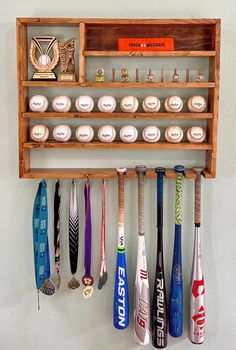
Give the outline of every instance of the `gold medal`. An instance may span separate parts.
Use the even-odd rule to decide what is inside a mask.
[[[91,297],[93,293],[93,289],[94,290],[92,286],[86,286],[86,287],[83,291],[83,297],[86,299]]]

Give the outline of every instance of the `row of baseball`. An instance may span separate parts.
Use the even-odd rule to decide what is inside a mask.
[[[55,97],[52,102],[52,107],[54,111],[64,113],[71,111],[72,104],[71,99],[67,96],[61,95]],[[75,106],[78,112],[84,113],[88,113],[93,111],[95,105],[94,100],[91,96],[83,95],[77,98],[75,102]],[[187,105],[189,112],[196,113],[201,113],[205,111],[207,106],[206,99],[202,96],[193,96],[188,99]],[[181,112],[184,106],[184,102],[180,96],[170,96],[165,99],[164,104],[165,110],[170,113],[177,113]],[[29,104],[31,111],[36,112],[46,112],[49,105],[48,99],[43,95],[35,95],[31,97]],[[98,100],[98,108],[100,112],[107,113],[111,113],[115,111],[117,104],[116,99],[112,96],[105,95],[107,96],[101,96]],[[144,112],[151,113],[157,113],[161,107],[161,100],[156,96],[147,96],[142,101],[142,108]],[[120,102],[120,109],[126,113],[134,113],[138,110],[139,102],[135,96],[124,96]]]
[[[138,137],[138,130],[132,125],[127,125],[120,128],[119,134],[121,141],[128,143],[132,143],[136,141]],[[70,126],[66,125],[56,125],[53,130],[53,138],[59,142],[66,142],[71,139],[72,133]],[[79,142],[88,143],[94,139],[94,129],[88,125],[81,125],[76,130],[75,134],[76,138]],[[98,130],[97,136],[100,141],[106,143],[112,143],[116,137],[116,131],[114,127],[110,125],[103,125]],[[182,128],[178,126],[169,126],[165,131],[165,138],[167,142],[176,143],[181,142],[184,136],[184,132]],[[32,127],[30,131],[31,139],[38,142],[45,142],[49,137],[49,129],[44,125],[40,124]],[[142,137],[145,142],[151,143],[155,143],[159,141],[161,136],[161,130],[156,126],[147,126],[142,131]],[[187,138],[190,143],[201,143],[205,140],[206,134],[204,128],[197,126],[192,126],[187,131]]]

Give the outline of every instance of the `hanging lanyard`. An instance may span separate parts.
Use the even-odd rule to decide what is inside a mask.
[[[34,255],[35,275],[36,285],[38,292],[38,309],[40,308],[39,303],[39,290],[43,293],[47,295],[51,295],[55,293],[55,288],[53,283],[50,279],[50,257],[49,253],[48,232],[48,217],[47,194],[47,185],[45,179],[39,183],[39,184],[34,203],[33,214],[33,220],[32,224],[33,228],[33,239]]]
[[[91,242],[92,236],[91,217],[91,213],[90,192],[90,182],[88,178],[87,180],[84,187],[85,207],[85,245],[84,262],[85,274],[83,277],[82,281],[83,283],[86,287],[83,292],[84,299],[85,298],[89,298],[93,293],[93,288],[92,286],[94,281],[92,276],[91,275]]]
[[[72,180],[70,197],[69,218],[69,247],[70,265],[72,277],[68,284],[68,288],[70,289],[74,289],[79,288],[80,284],[79,282],[74,275],[76,274],[77,268],[78,259],[79,239],[79,225],[78,208],[77,204],[76,185],[74,179]]]
[[[106,244],[105,239],[106,241],[106,234],[105,209],[106,201],[105,203],[106,191],[106,183],[104,179],[103,178],[101,183],[102,203],[102,213],[101,228],[100,247],[100,276],[98,284],[98,289],[100,289],[106,284],[108,275],[107,272],[106,259],[106,255],[105,248]]]
[[[55,267],[57,275],[57,289],[59,289],[61,280],[60,275],[60,203],[61,199],[60,188],[60,181],[58,180],[55,185],[54,204],[54,242],[55,262]]]

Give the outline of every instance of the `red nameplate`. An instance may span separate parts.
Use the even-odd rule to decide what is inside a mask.
[[[118,38],[118,50],[121,51],[173,51],[174,49],[174,39],[172,38]]]

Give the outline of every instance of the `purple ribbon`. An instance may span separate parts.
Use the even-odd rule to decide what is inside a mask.
[[[90,184],[89,179],[88,179],[85,184],[84,192],[85,202],[85,250],[84,259],[85,277],[87,278],[91,277],[91,251],[92,235],[91,214],[90,190]]]

